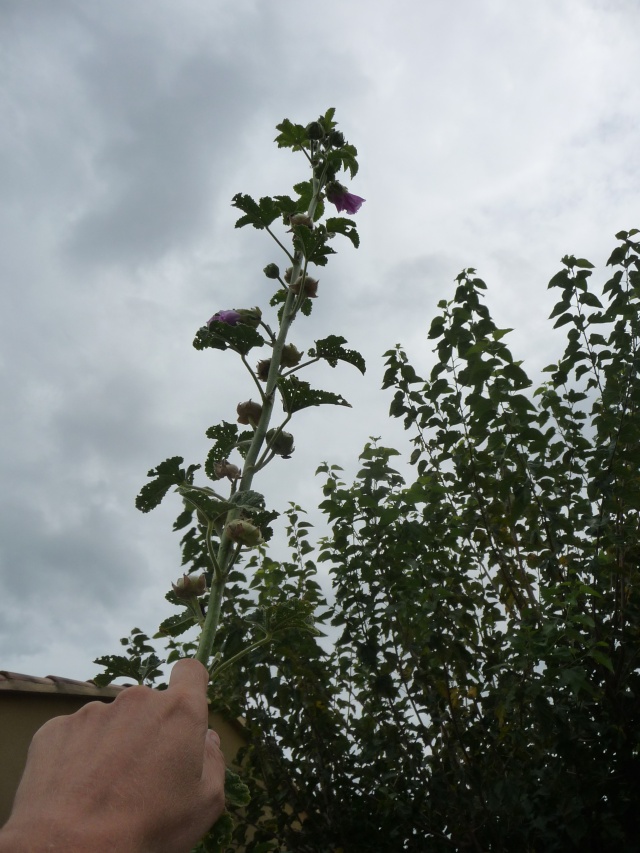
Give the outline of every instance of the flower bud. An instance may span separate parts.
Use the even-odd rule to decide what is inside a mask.
[[[289,216],[289,223],[292,227],[296,226],[303,225],[309,228],[313,228],[313,220],[308,214],[304,213],[297,213]]]
[[[302,357],[302,353],[292,344],[288,344],[283,347],[281,361],[281,366],[288,368],[298,365]]]
[[[256,373],[259,380],[265,382],[267,381],[271,363],[271,359],[265,359],[258,362],[256,369]]]
[[[237,405],[238,423],[248,425],[255,427],[259,420],[262,413],[262,405],[251,400],[240,403]]]
[[[272,429],[266,432],[266,440],[272,451],[276,454],[281,456],[286,459],[289,459],[294,450],[294,438],[292,434],[282,431],[278,432],[278,429]]]
[[[345,144],[345,138],[342,132],[334,129],[330,132],[328,137],[328,141],[331,146],[336,148],[341,147]]]
[[[256,306],[254,309],[236,309],[236,313],[238,314],[238,323],[256,329],[261,322],[262,312],[260,308]]]
[[[279,267],[274,263],[270,263],[265,267],[263,271],[266,277],[270,279],[278,279],[280,274]]]
[[[214,474],[219,479],[226,477],[232,481],[239,479],[241,476],[241,470],[236,465],[232,464],[226,459],[223,459],[213,464]]]
[[[314,121],[307,125],[306,130],[307,135],[308,139],[313,140],[321,140],[324,136],[324,131],[319,121]]]
[[[319,281],[307,275],[305,276],[299,276],[290,286],[290,290],[295,294],[299,294],[302,287],[305,295],[310,298],[316,298]]]
[[[240,319],[240,313],[234,310],[221,310],[212,316],[207,322],[209,326],[214,322],[222,323],[233,326],[237,325]]]
[[[227,523],[224,532],[231,541],[250,547],[256,547],[264,542],[259,528],[247,521],[242,520],[238,520]]]
[[[178,580],[176,584],[172,584],[173,591],[178,599],[186,601],[199,596],[206,592],[206,578],[204,574],[197,576],[185,574]]]

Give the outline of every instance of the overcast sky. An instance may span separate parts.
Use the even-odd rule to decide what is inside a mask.
[[[370,434],[399,445],[402,431],[386,419],[390,396],[380,391],[384,351],[401,341],[424,373],[434,360],[425,334],[439,299],[453,296],[453,279],[463,267],[474,266],[487,282],[490,307],[499,325],[516,327],[508,341],[532,372],[553,360],[560,338],[548,335],[546,320],[554,300],[545,287],[567,252],[604,265],[617,230],[640,227],[640,4],[635,0],[328,0],[322,3],[279,0],[0,0],[0,191],[1,339],[0,669],[89,679],[96,671],[94,657],[119,651],[118,639],[135,624],[151,633],[169,610],[163,594],[180,573],[179,537],[170,531],[178,499],[147,516],[134,509],[134,499],[149,469],[173,454],[201,463],[207,450],[206,427],[234,416],[236,403],[251,396],[250,380],[227,355],[192,350],[193,333],[219,308],[266,306],[265,263],[281,260],[265,233],[234,229],[233,194],[290,194],[292,182],[307,179],[304,160],[274,146],[275,125],[285,117],[305,124],[333,105],[342,130],[359,151],[361,171],[350,188],[368,201],[357,216],[362,245],[356,253],[347,241],[324,271],[312,318],[296,321],[291,339],[300,349],[331,333],[345,336],[368,360],[366,380],[348,364],[301,377],[348,397],[354,408],[311,409],[291,422],[298,450],[255,482],[279,510],[291,499],[312,510],[320,497],[313,471],[325,459],[354,472],[357,454]]]

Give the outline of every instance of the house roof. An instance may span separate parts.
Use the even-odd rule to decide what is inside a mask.
[[[52,675],[41,677],[8,671],[0,669],[0,692],[37,693],[84,696],[98,698],[114,698],[129,685],[110,685],[106,687],[97,687],[92,681],[83,681]]]
[[[4,694],[45,694],[63,696],[84,696],[90,699],[113,699],[123,690],[133,684],[117,685],[112,684],[105,687],[98,687],[91,681],[83,681],[52,675],[41,677],[4,670],[0,670],[0,698]],[[224,721],[236,731],[243,739],[247,739],[247,728],[244,719],[240,718],[235,719],[224,714]]]

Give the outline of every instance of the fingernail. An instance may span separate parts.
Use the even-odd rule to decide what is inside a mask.
[[[209,729],[207,732],[207,737],[215,746],[220,747],[220,739],[218,733],[213,730]]]

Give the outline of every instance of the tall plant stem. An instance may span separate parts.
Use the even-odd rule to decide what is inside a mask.
[[[250,489],[257,466],[257,461],[265,441],[274,407],[283,351],[289,330],[302,300],[302,290],[299,298],[289,289],[283,308],[279,331],[273,345],[270,367],[262,402],[262,412],[245,458],[238,491],[246,491]],[[212,560],[214,570],[206,615],[195,658],[207,666],[211,655],[219,623],[224,594],[224,590],[231,557],[231,541],[223,531],[215,561]],[[290,279],[293,283],[306,267],[305,259],[301,251],[295,251]],[[313,220],[323,182],[314,176],[312,197],[307,214]],[[226,524],[237,519],[241,513],[241,509],[233,509],[227,515]]]

